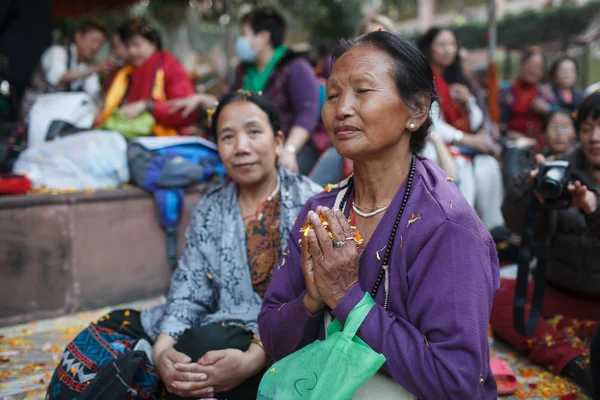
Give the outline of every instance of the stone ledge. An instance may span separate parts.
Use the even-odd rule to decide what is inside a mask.
[[[165,293],[169,284],[171,272],[166,255],[165,235],[160,225],[153,197],[138,188],[121,189],[95,192],[91,195],[85,192],[52,195],[48,194],[0,198],[0,281],[3,289],[0,293],[0,326],[22,323],[41,318],[48,318],[156,296]],[[184,231],[188,223],[190,213],[209,186],[199,185],[186,190],[186,203],[179,236],[179,249],[183,248]]]

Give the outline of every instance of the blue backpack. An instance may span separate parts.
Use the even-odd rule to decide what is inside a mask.
[[[166,234],[167,239],[167,255],[170,266],[174,269],[177,265],[177,248],[178,230],[184,204],[184,188],[192,184],[223,179],[226,173],[218,155],[216,147],[213,143],[199,137],[142,137],[133,140],[128,149],[128,162],[133,183],[153,194],[158,208],[160,222]]]

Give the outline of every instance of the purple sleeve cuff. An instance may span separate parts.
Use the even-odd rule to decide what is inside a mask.
[[[350,288],[350,289],[338,304],[332,312],[333,316],[339,320],[343,324],[344,324],[349,314],[352,310],[362,299],[365,295],[365,291],[362,290],[359,283],[357,283]]]
[[[317,314],[313,314],[304,306],[304,302],[303,300],[307,290],[306,289],[296,298],[287,304],[293,303],[293,307],[297,309],[298,313],[297,315],[302,317],[304,321],[308,322],[312,319],[317,319],[323,313],[323,309],[316,313]]]

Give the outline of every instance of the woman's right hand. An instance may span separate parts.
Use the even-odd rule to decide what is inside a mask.
[[[309,242],[308,237],[302,236],[301,255],[301,268],[305,278],[305,282],[307,290],[303,300],[304,305],[307,310],[313,314],[318,313],[321,309],[325,307],[325,303],[318,292],[314,273],[312,256],[309,252]],[[311,223],[308,215],[307,215],[302,226],[306,226]],[[315,211],[319,216],[321,211],[321,207],[319,206]]]
[[[171,100],[168,103],[170,107],[170,114],[181,112],[182,116],[185,117],[189,116],[191,113],[198,109],[210,109],[218,104],[216,97],[208,94],[198,93],[199,94],[192,95],[185,98],[182,98]]]
[[[201,372],[202,368],[198,363],[192,362],[191,358],[171,347],[169,347],[153,357],[156,369],[169,392],[178,396],[185,397],[201,397],[212,396],[215,391],[208,390],[212,388],[204,388],[204,383],[208,378],[206,374]],[[186,372],[181,371],[177,369],[177,365],[187,365]]]

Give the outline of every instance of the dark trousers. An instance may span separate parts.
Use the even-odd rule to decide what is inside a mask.
[[[502,157],[502,172],[504,185],[508,186],[516,175],[528,168],[533,168],[535,165],[535,161],[530,151],[516,148],[506,148]]]
[[[252,332],[241,327],[216,324],[187,329],[179,339],[174,348],[178,351],[187,355],[195,361],[201,358],[206,352],[231,348],[246,351],[253,336]],[[129,336],[137,340],[144,339],[152,343],[151,339],[146,335],[141,324],[141,314],[137,311],[129,311],[129,315],[125,317],[125,310],[110,312],[109,317],[98,322],[99,325]],[[261,373],[250,378],[239,386],[227,392],[217,393],[213,396],[218,399],[237,400],[257,398],[258,387],[263,374]],[[180,396],[169,395],[169,400],[180,400]],[[124,321],[128,322],[125,326]]]

